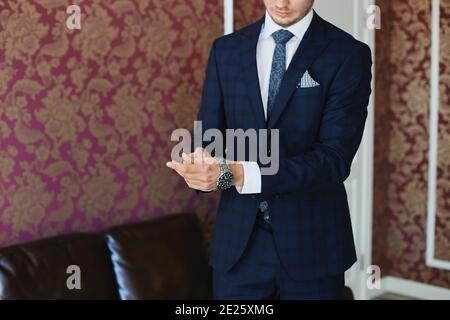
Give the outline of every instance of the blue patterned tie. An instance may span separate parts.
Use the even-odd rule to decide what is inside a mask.
[[[286,70],[286,44],[293,36],[292,32],[285,30],[278,30],[271,35],[275,41],[276,45],[274,53],[270,78],[267,111],[267,123],[269,120],[270,116],[275,99],[277,95],[284,75]],[[265,222],[270,223],[269,210],[267,201],[262,201],[259,206],[259,210],[263,213]]]
[[[267,111],[267,122],[269,121],[270,115],[277,95],[284,75],[286,70],[286,44],[294,35],[290,31],[281,29],[277,31],[272,34],[272,36],[275,41],[276,45],[274,53],[270,78]]]

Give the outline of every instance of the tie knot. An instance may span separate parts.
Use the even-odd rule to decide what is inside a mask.
[[[278,46],[279,44],[284,45],[294,36],[291,32],[287,30],[282,29],[273,33],[272,36],[275,41],[275,42]]]

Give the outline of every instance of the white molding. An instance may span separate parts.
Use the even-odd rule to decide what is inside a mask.
[[[450,270],[450,261],[446,261],[435,258],[435,247],[436,219],[437,203],[436,199],[438,160],[438,136],[440,95],[439,91],[440,73],[439,67],[440,59],[440,0],[432,0],[432,32],[431,55],[430,93],[429,142],[429,159],[428,182],[427,215],[426,250],[426,266],[442,269]]]
[[[353,0],[353,18],[354,16],[353,23],[353,35],[355,38],[359,38],[360,36],[360,0]]]
[[[360,240],[361,248],[364,255],[363,267],[364,273],[372,263],[372,242],[373,198],[373,177],[374,155],[374,136],[375,98],[375,76],[373,76],[372,83],[372,94],[370,98],[368,109],[368,115],[363,140],[364,144],[362,145],[361,162],[362,167],[361,186],[362,190],[361,195],[361,220],[360,227],[362,236]],[[360,34],[361,40],[368,44],[372,51],[372,56],[375,57],[375,30],[369,30],[366,25],[366,8],[370,5],[374,4],[374,0],[364,0],[363,5],[358,7],[358,19],[360,28],[363,28]],[[362,289],[362,298],[366,300],[369,294],[367,291],[366,279],[361,283]],[[375,59],[373,58],[372,74],[375,75]]]
[[[224,34],[226,35],[232,33],[234,30],[234,1],[232,0],[224,0]]]
[[[374,115],[375,77],[373,77],[372,87],[373,91],[369,101],[368,110],[368,115],[362,140],[361,145],[352,164],[352,173],[346,183],[349,198],[348,200],[352,216],[352,226],[354,230],[355,243],[358,256],[358,263],[346,272],[346,284],[351,287],[354,292],[355,298],[359,300],[365,300],[369,298],[370,294],[366,282],[369,275],[365,272],[372,263],[372,235],[373,191],[373,164],[374,160],[373,156],[374,144]],[[351,9],[348,14],[352,19],[349,25],[349,30],[355,38],[366,43],[371,48],[373,57],[375,52],[375,30],[368,30],[366,22],[367,17],[366,10],[367,6],[373,4],[375,0],[350,0]],[[373,65],[372,73],[374,76],[375,68]]]
[[[450,289],[440,287],[426,284],[396,277],[386,276],[381,279],[381,290],[370,290],[370,299],[372,299],[383,294],[387,293],[391,293],[417,299],[428,300],[450,300]]]

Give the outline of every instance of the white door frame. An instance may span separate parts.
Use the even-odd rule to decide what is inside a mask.
[[[232,0],[224,0],[224,34],[226,35],[232,33],[234,29],[234,1]]]
[[[439,121],[440,93],[439,89],[440,81],[440,72],[439,68],[440,60],[440,0],[432,0],[432,9],[431,61],[430,84],[430,106],[429,129],[429,158],[427,212],[426,253],[426,265],[429,267],[450,270],[450,261],[445,261],[435,257],[435,241],[436,225],[437,203],[437,182],[438,160]]]
[[[355,298],[365,300],[369,299],[376,295],[376,291],[369,289],[367,285],[368,270],[372,264],[372,241],[373,209],[373,179],[374,157],[374,137],[375,131],[374,127],[375,109],[375,29],[370,30],[367,25],[368,14],[367,9],[374,5],[374,0],[354,0],[354,28],[353,32],[355,37],[369,45],[371,49],[373,62],[372,71],[373,78],[372,83],[373,88],[368,107],[368,116],[362,143],[360,148],[361,164],[362,167],[360,184],[361,190],[360,194],[361,198],[358,214],[362,217],[358,226],[360,229],[360,238],[355,240],[359,243],[362,257],[360,263],[361,278],[358,283],[359,289],[355,289]]]

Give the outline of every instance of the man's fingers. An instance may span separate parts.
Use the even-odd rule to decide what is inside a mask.
[[[166,162],[166,166],[172,169],[182,176],[185,181],[190,188],[203,191],[208,190],[215,190],[217,186],[216,185],[216,175],[209,165],[190,164],[187,162],[191,159],[189,155],[183,153],[182,157],[183,159],[183,163],[179,163],[175,161]]]
[[[166,163],[166,166],[176,171],[182,175],[185,176],[188,174],[191,176],[203,175],[207,174],[208,170],[206,166],[204,166],[196,164],[191,164],[179,163],[175,161],[171,161]]]
[[[193,163],[196,164],[207,165],[216,164],[218,163],[217,159],[213,158],[206,149],[199,148],[198,147],[192,155],[193,157]]]
[[[194,154],[195,155],[202,155],[204,151],[204,149],[200,147],[199,147],[195,149]]]
[[[166,166],[174,170],[179,174],[183,176],[187,172],[187,168],[186,165],[179,163],[175,161],[171,161],[166,163]]]
[[[194,156],[193,154],[189,154],[189,155],[185,153],[182,153],[182,156],[183,164],[193,164],[194,162]]]
[[[201,148],[197,148],[193,154],[194,163],[205,164],[209,163],[213,163],[213,159],[214,160],[206,149]]]
[[[192,155],[193,163],[196,164],[202,164],[203,162],[203,152],[201,148],[197,148],[194,153],[190,154]]]
[[[183,164],[173,161],[166,163],[166,166],[176,171],[179,175],[188,180],[197,183],[206,183],[210,185],[215,185],[218,173],[218,168],[214,165],[185,164],[184,162]]]
[[[166,163],[166,166],[172,169],[176,170],[178,166],[178,163],[174,161],[170,161]]]

